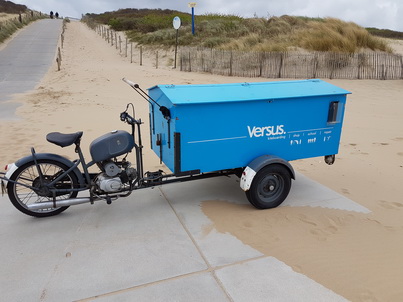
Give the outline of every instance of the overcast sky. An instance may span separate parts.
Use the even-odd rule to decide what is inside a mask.
[[[341,19],[345,21],[351,21],[365,27],[375,27],[395,30],[403,32],[403,0],[397,0],[278,0],[195,0],[197,4],[195,11],[196,16],[207,13],[234,14],[243,17],[253,17],[256,13],[257,17],[279,16],[286,14],[296,16],[321,17],[333,17]],[[11,0],[15,3],[24,4],[32,9],[48,13],[51,11],[58,12],[62,16],[67,16],[80,18],[81,14],[90,13],[99,13],[117,10],[121,8],[152,8],[171,9],[186,12],[191,12],[188,3],[194,0],[187,1],[187,0],[128,0]]]

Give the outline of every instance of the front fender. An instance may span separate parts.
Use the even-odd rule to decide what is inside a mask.
[[[74,163],[66,158],[56,154],[46,153],[35,153],[35,156],[36,160],[40,160],[45,159],[57,161],[63,164],[69,168],[73,167]],[[25,164],[29,162],[33,162],[35,160],[34,159],[33,155],[29,155],[16,161],[16,162],[9,165],[6,173],[5,176],[8,179],[13,175],[18,168]],[[78,168],[76,166],[76,168],[71,171],[77,176],[77,178],[80,185],[81,186],[85,186],[85,181],[82,174]]]
[[[280,164],[285,166],[288,170],[292,179],[295,179],[295,174],[294,170],[289,162],[277,156],[271,155],[264,155],[255,159],[251,162],[248,165],[244,170],[241,177],[240,186],[242,190],[247,191],[249,190],[253,180],[256,174],[264,167],[271,164]]]

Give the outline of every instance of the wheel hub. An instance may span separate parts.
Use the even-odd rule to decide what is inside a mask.
[[[264,199],[271,199],[276,197],[280,192],[282,187],[281,178],[274,174],[270,174],[265,177],[262,181],[260,186],[259,187],[259,195]]]
[[[42,183],[39,177],[35,178],[32,184],[32,185],[35,189],[36,194],[43,197],[50,197],[52,196],[48,186],[47,186],[51,181],[48,176],[43,176],[43,178]]]

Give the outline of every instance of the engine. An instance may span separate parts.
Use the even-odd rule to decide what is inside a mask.
[[[101,191],[109,193],[117,192],[121,191],[125,184],[132,180],[136,178],[137,173],[135,169],[130,167],[130,163],[128,162],[120,163],[118,164],[114,162],[108,161],[109,162],[104,162],[100,164],[100,166],[104,172],[98,175],[95,182],[97,186]]]

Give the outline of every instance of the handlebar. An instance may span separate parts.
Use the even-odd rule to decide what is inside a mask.
[[[138,84],[131,81],[125,78],[122,78],[123,81],[129,85],[134,88],[139,88],[139,85]]]
[[[140,122],[136,120],[126,112],[122,112],[120,115],[120,117],[121,121],[126,122],[131,125],[137,124]]]

